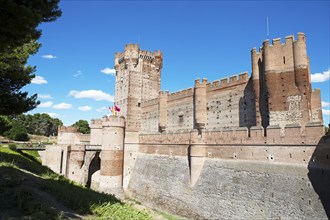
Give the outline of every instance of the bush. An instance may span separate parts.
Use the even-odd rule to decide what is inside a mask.
[[[17,122],[14,122],[12,128],[4,133],[4,135],[8,138],[12,140],[21,141],[28,141],[29,139],[29,137],[26,130],[22,125]]]

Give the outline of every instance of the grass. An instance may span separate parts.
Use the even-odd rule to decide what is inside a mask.
[[[130,206],[122,202],[112,195],[96,192],[73,182],[53,172],[49,169],[41,165],[37,152],[22,151],[18,151],[13,147],[9,148],[0,145],[0,219],[70,219],[79,216],[84,216],[88,219],[153,219],[147,213],[137,210]]]

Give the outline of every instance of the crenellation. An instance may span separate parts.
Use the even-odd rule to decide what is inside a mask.
[[[294,35],[288,35],[290,36],[286,36],[285,39],[285,44],[287,44],[292,45],[295,40],[294,37]]]
[[[125,125],[125,118],[122,116],[110,115],[108,116],[104,116],[102,119],[102,127],[109,127],[107,126],[116,127],[124,127]]]
[[[268,47],[268,46],[272,46],[270,45],[269,44],[269,39],[266,39],[263,43],[263,47],[262,48],[264,49]]]
[[[183,90],[172,93],[169,93],[168,96],[168,100],[170,101],[183,98],[191,96],[193,96],[194,93],[193,88],[190,88]]]
[[[144,107],[155,105],[157,105],[159,101],[159,98],[155,98],[153,99],[147,100],[141,103],[141,107],[143,108]]]
[[[58,129],[58,133],[62,132],[65,133],[79,133],[79,129],[77,127],[67,126],[59,126]]]
[[[280,46],[281,44],[281,38],[274,38],[272,41],[273,46]]]
[[[243,72],[238,75],[239,76],[239,80],[237,81],[241,82],[245,82],[248,81],[249,77],[248,76],[248,72]]]
[[[222,87],[226,87],[224,86],[228,85],[228,78],[226,77],[227,78],[220,79],[220,86]]]
[[[239,85],[243,83],[247,83],[248,79],[249,79],[248,74],[247,72],[244,72],[237,75],[230,76],[229,78],[225,78],[218,80],[213,81],[206,84],[207,91],[217,90],[218,89],[222,89],[226,88],[230,86],[231,87],[237,85]],[[195,82],[196,84],[196,81]]]
[[[237,82],[238,80],[238,76],[236,75],[232,76],[230,76],[229,79],[229,83],[232,84]]]

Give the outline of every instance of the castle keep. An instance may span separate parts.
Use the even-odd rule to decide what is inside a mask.
[[[209,83],[206,79],[196,79],[193,87],[172,93],[160,90],[162,63],[162,51],[149,52],[141,50],[137,44],[127,44],[123,52],[115,54],[116,83],[115,88],[115,105],[120,106],[121,110],[118,114],[92,120],[90,125],[92,133],[84,135],[72,127],[59,127],[57,145],[47,146],[42,163],[73,180],[100,191],[137,199],[149,206],[190,218],[202,219],[237,218],[325,218],[330,215],[330,158],[329,136],[324,136],[320,94],[320,90],[311,88],[309,60],[306,49],[306,36],[302,33],[298,33],[297,39],[291,36],[286,37],[283,44],[279,38],[273,40],[271,45],[267,39],[258,51],[255,47],[251,51],[252,73],[250,77],[247,72]]]

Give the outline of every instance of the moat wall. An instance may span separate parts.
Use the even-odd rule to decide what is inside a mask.
[[[172,150],[153,153],[149,150],[153,148],[163,149],[161,145],[154,146],[150,145],[142,147],[136,161],[135,167],[131,177],[127,192],[131,196],[151,207],[161,209],[175,214],[193,219],[320,219],[327,219],[327,213],[330,209],[329,203],[330,197],[330,167],[326,155],[329,157],[330,149],[329,144],[325,146],[273,146],[267,148],[263,146],[244,146],[251,150],[260,152],[268,150],[285,155],[291,155],[296,158],[294,163],[276,162],[277,156],[273,161],[266,157],[255,160],[247,160],[231,158],[205,157],[198,163],[202,166],[199,176],[193,186],[191,179],[190,162],[187,156],[180,156],[181,151],[188,151],[188,145],[162,146]],[[315,152],[311,160],[303,161],[304,152]],[[323,155],[323,160],[317,160],[321,163],[316,163],[315,155],[320,147],[323,148],[319,156]],[[230,151],[240,150],[242,146],[225,146]],[[221,146],[212,146],[213,149]],[[172,153],[177,151],[177,155]]]
[[[148,206],[193,219],[328,219],[330,210],[330,136],[321,137],[315,133],[320,133],[322,126],[310,126],[301,134],[300,127],[286,126],[282,137],[280,127],[269,127],[265,136],[262,128],[210,131],[205,131],[200,134],[196,131],[176,133],[156,134],[146,134],[139,137],[139,150],[126,192],[127,196],[135,198]]]

